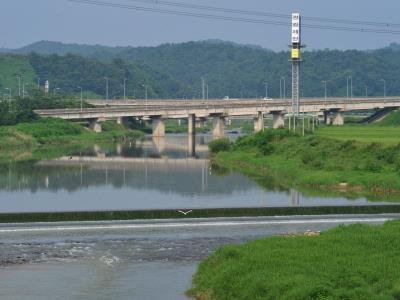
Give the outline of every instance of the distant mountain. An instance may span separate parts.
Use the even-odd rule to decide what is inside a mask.
[[[11,50],[12,53],[23,54],[28,54],[33,52],[38,54],[45,55],[57,54],[58,55],[74,54],[83,56],[87,57],[91,57],[105,60],[114,58],[116,54],[123,50],[130,47],[112,47],[97,45],[66,44],[60,42],[44,41],[41,41],[28,45],[18,49]]]
[[[0,53],[5,53],[28,54],[32,52],[43,55],[48,55],[55,54],[60,55],[73,54],[100,59],[101,60],[109,60],[118,56],[122,53],[139,48],[155,48],[162,47],[166,45],[176,45],[174,44],[166,44],[155,47],[141,47],[119,46],[114,47],[99,45],[75,44],[77,43],[69,44],[60,42],[46,41],[40,41],[15,49],[0,48]],[[248,44],[244,45],[233,42],[216,39],[208,39],[210,40],[199,41],[200,44],[223,45],[233,46],[243,48],[243,47],[267,51],[271,51],[260,46]]]
[[[0,59],[0,86],[8,87],[9,83],[16,82],[15,74],[23,74],[29,71],[29,78],[49,79],[53,85],[60,86],[67,92],[76,92],[76,85],[85,85],[85,90],[104,95],[104,76],[109,78],[113,96],[122,95],[121,85],[124,77],[128,79],[129,93],[138,97],[144,97],[143,83],[149,85],[151,97],[173,97],[200,98],[202,93],[201,78],[206,80],[210,97],[219,98],[229,96],[233,98],[246,97],[264,97],[267,82],[269,96],[277,98],[284,94],[290,99],[291,69],[288,51],[274,52],[258,46],[244,45],[218,40],[165,44],[155,47],[111,47],[96,45],[67,44],[43,41],[12,51],[19,54],[21,62],[17,63],[17,58],[7,59],[3,64]],[[347,50],[329,50],[307,51],[303,52],[304,62],[301,68],[301,94],[306,97],[323,96],[324,92],[322,81],[327,81],[328,96],[344,97],[347,93],[346,78],[351,75],[353,84],[353,94],[359,97],[367,92],[370,96],[383,94],[383,79],[385,79],[387,95],[400,94],[400,87],[397,81],[400,76],[400,44],[392,44],[387,47],[369,51]],[[287,89],[279,89],[284,80]],[[31,52],[40,53],[35,56]],[[6,86],[1,76],[5,78]],[[4,54],[0,56],[12,57]]]

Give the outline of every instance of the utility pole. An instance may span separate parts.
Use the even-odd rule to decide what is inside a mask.
[[[365,85],[365,97],[368,98],[368,87],[369,86]]]
[[[268,96],[268,83],[267,82],[263,83],[265,84],[265,97],[267,100]]]
[[[208,101],[209,97],[209,86],[210,85],[206,84],[206,98]]]

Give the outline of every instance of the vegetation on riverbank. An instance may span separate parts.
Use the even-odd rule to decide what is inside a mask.
[[[35,121],[27,123],[22,123],[12,126],[0,126],[0,145],[1,161],[9,159],[14,159],[30,157],[37,148],[45,145],[46,147],[58,145],[64,145],[77,143],[84,144],[90,142],[119,142],[136,140],[145,136],[142,132],[135,130],[129,130],[114,122],[110,121],[102,123],[102,127],[103,131],[99,134],[92,131],[80,124],[69,122],[59,119],[52,119],[39,119]]]
[[[324,232],[317,236],[288,236],[272,237],[242,245],[227,246],[218,250],[201,264],[193,280],[194,287],[189,291],[190,295],[202,300],[249,299],[333,299],[346,299],[350,300],[369,299],[400,299],[400,254],[399,256],[400,221],[390,221],[381,226],[357,225],[343,226]]]
[[[400,191],[400,145],[386,145],[382,143],[365,143],[352,140],[341,141],[337,139],[327,138],[317,135],[312,135],[304,137],[292,134],[286,130],[267,130],[257,134],[240,138],[227,149],[224,141],[212,143],[210,149],[215,153],[213,159],[216,164],[225,167],[232,168],[252,176],[267,177],[279,180],[281,186],[285,187],[308,188],[369,196],[378,194],[382,198]],[[217,144],[221,149],[223,143],[223,152],[216,151],[212,148]]]

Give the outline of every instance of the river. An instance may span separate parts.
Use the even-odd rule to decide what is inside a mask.
[[[398,215],[354,216],[343,216],[230,218],[186,219],[126,221],[32,223],[8,224],[0,225],[0,299],[169,299],[173,300],[186,299],[184,293],[190,286],[191,278],[199,261],[223,245],[243,242],[272,235],[303,232],[307,230],[325,230],[334,226],[359,222],[379,224]],[[13,163],[3,166],[0,176],[0,213],[131,210],[144,210],[252,207],[279,207],[337,205],[374,205],[365,198],[349,199],[342,197],[324,197],[304,195],[294,190],[282,190],[259,179],[250,178],[236,172],[231,172],[212,167],[208,159],[207,143],[212,139],[206,135],[199,135],[194,142],[183,135],[172,135],[163,140],[149,138],[132,144],[93,145],[68,150],[60,156],[33,162]]]

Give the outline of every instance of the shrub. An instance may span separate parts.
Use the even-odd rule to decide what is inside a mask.
[[[210,150],[211,153],[216,153],[224,151],[229,151],[231,147],[231,143],[229,139],[227,138],[220,138],[222,139],[217,139],[209,143],[208,146]]]

